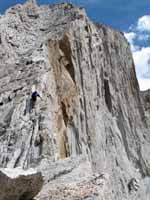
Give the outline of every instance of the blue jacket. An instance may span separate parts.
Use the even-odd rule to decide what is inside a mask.
[[[37,97],[40,97],[39,93],[36,91],[33,92],[31,97],[33,101],[36,101]]]

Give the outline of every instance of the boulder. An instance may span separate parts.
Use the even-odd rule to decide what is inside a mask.
[[[0,171],[0,200],[30,200],[32,199],[38,194],[42,187],[43,183],[43,179],[41,173],[36,171],[37,170],[31,169],[27,170],[23,170],[19,168],[12,169],[10,168],[1,168]]]

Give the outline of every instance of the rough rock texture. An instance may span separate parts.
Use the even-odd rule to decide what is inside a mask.
[[[79,199],[94,200],[98,200],[99,198],[104,199],[105,194],[108,190],[106,189],[109,185],[108,179],[108,175],[100,174],[93,174],[90,162],[89,162],[82,158],[70,159],[68,158],[62,161],[58,161],[53,163],[49,169],[47,164],[46,166],[45,164],[45,170],[44,174],[46,175],[46,181],[45,179],[46,184],[42,191],[40,193],[36,198],[36,200],[43,200],[47,199],[56,200],[75,200]],[[61,169],[60,171],[60,167],[61,165]]]
[[[141,93],[141,100],[144,107],[146,119],[148,124],[148,127],[150,127],[150,90],[146,90],[148,91],[143,91],[139,92]]]
[[[0,191],[0,200],[30,200],[38,194],[42,187],[43,183],[43,179],[40,173],[32,169],[28,170],[25,171],[18,168],[14,169],[7,168],[3,169],[1,167],[0,172],[0,186],[1,184]]]
[[[81,178],[81,186],[75,186],[77,192],[75,196],[71,196],[70,199],[80,199],[135,200],[146,200],[150,199],[149,189],[150,163],[150,137],[149,128],[140,94],[130,47],[123,34],[110,28],[100,24],[96,24],[90,21],[82,8],[78,8],[70,4],[63,3],[58,5],[46,6],[38,7],[35,1],[30,0],[23,5],[18,5],[6,11],[5,15],[1,16],[0,21],[0,166],[14,168],[19,166],[23,168],[37,167],[44,172],[45,165],[53,171],[56,168],[60,176],[54,176],[57,182],[45,182],[47,188],[50,183],[58,194],[61,180],[62,161],[67,163],[65,158],[70,157],[69,165],[73,166],[73,170],[77,168],[72,159],[78,160],[81,154],[92,166],[91,171],[107,177],[106,185],[105,189],[98,186],[101,191],[96,197],[83,197],[79,194],[83,187],[87,185],[88,190],[87,174],[85,174],[86,184],[84,185]],[[34,108],[31,99],[31,92],[37,90],[43,99],[38,98]],[[75,177],[74,172],[65,170],[68,176],[62,173],[66,183],[62,183],[62,191],[67,183],[67,181],[69,176]],[[56,197],[50,188],[51,199],[60,199],[61,192]],[[80,173],[85,173],[79,162],[79,169],[76,177],[80,177]],[[70,189],[62,199],[69,198],[68,193]],[[46,195],[44,198],[42,193],[42,199],[50,199]],[[74,187],[75,182],[71,184],[70,188]]]

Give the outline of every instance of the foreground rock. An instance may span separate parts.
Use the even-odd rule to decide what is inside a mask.
[[[1,167],[0,172],[0,200],[30,200],[37,195],[40,191],[42,187],[43,183],[43,179],[41,175],[42,174],[35,171],[36,170],[30,169],[25,171],[20,169],[21,168],[12,169],[6,168],[2,169]]]
[[[80,157],[75,158],[77,159],[69,159],[69,158],[61,161],[61,160],[54,163],[52,165],[46,164],[43,173],[44,173],[46,178],[44,187],[35,199],[38,200],[92,200],[99,200],[99,199],[103,200],[107,199],[108,193],[108,187],[110,187],[110,182],[109,175],[107,174],[98,174],[93,173],[91,163],[88,161]]]
[[[43,174],[45,178],[45,183],[41,191],[35,198],[35,200],[112,200],[110,188],[112,187],[112,183],[110,174],[106,173],[93,173],[92,167],[90,162],[82,157],[77,157],[75,158],[69,158],[51,163],[50,161],[43,160],[41,164],[41,169]],[[150,177],[143,178],[139,176],[138,178],[134,176],[133,178],[126,182],[128,189],[129,193],[127,199],[136,200],[138,199],[143,200],[150,200]],[[120,200],[125,200],[121,198]]]

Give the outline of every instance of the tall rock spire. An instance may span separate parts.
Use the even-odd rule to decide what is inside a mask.
[[[27,15],[31,17],[37,18],[38,16],[38,8],[37,1],[35,0],[27,0],[25,4],[25,8],[27,12]]]
[[[37,5],[37,1],[35,0],[27,0],[27,3],[35,5]]]
[[[37,1],[35,0],[27,0],[26,3],[26,5],[32,7],[36,7],[37,5]]]

